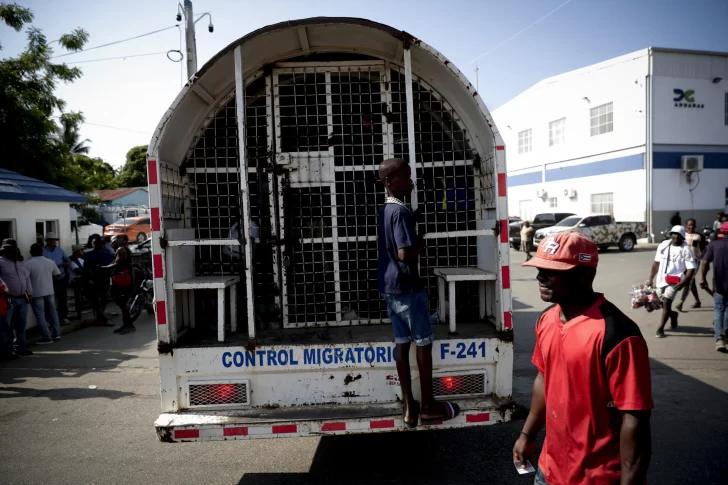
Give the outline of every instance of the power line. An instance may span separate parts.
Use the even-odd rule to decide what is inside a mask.
[[[52,57],[52,59],[58,58],[81,53],[121,43],[133,40],[154,34],[168,30],[179,27],[177,23],[176,25],[165,28],[146,33],[129,38],[117,41],[112,42],[105,44],[84,49],[75,52],[71,52]]]
[[[510,37],[474,59],[470,63],[476,62],[487,55],[515,38],[537,24],[564,7],[573,0],[566,0],[565,2],[554,9],[542,17]]]
[[[123,59],[139,57],[155,55],[164,54],[168,54],[169,51],[159,51],[161,52],[156,52],[130,55],[115,57],[104,58],[88,60],[65,63],[69,65],[84,63],[97,62],[103,61]],[[178,60],[174,62],[179,62]]]
[[[111,129],[113,129],[135,133],[142,134],[149,136],[151,134],[150,133],[118,127],[108,125],[98,124],[86,121],[84,121],[84,124]]]

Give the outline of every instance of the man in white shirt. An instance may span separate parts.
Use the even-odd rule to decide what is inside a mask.
[[[671,323],[671,329],[677,328],[678,322],[678,313],[672,309],[672,303],[679,291],[691,281],[696,267],[694,254],[685,240],[685,228],[681,226],[674,226],[670,233],[671,239],[662,242],[658,247],[649,278],[649,286],[656,288],[663,301],[663,310],[660,325],[656,333],[657,338],[665,338],[664,328],[669,317]]]
[[[39,344],[51,344],[55,340],[60,340],[60,324],[54,297],[54,280],[62,277],[61,273],[55,262],[43,256],[43,247],[39,244],[33,244],[30,249],[32,258],[25,263],[29,271],[32,285],[34,291],[32,301],[32,308],[43,337]],[[50,331],[48,325],[48,319],[52,326]]]

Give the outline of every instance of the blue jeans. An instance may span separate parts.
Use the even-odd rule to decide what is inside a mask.
[[[728,296],[722,295],[716,292],[713,294],[714,302],[714,328],[715,338],[717,339],[721,338],[728,339]]]
[[[32,298],[32,308],[39,328],[45,340],[51,340],[53,337],[60,336],[60,327],[59,316],[57,312],[54,295],[49,295],[45,296]],[[48,319],[53,327],[49,330]],[[50,318],[46,319],[46,314]]]
[[[417,346],[425,346],[433,343],[434,337],[430,323],[428,298],[425,290],[410,294],[382,294],[387,304],[388,315],[392,321],[396,344],[404,344],[414,340]]]
[[[0,354],[5,354],[13,352],[12,341],[12,332],[10,323],[6,316],[0,316]]]
[[[16,351],[21,351],[26,349],[26,328],[29,304],[25,298],[20,298],[10,297],[11,305],[8,309],[6,317],[8,323],[11,328],[13,328],[15,336],[13,342]]]
[[[536,473],[534,481],[534,485],[549,485],[543,473],[539,468]]]

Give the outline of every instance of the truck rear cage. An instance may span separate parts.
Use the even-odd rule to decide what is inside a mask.
[[[389,157],[409,159],[405,70],[381,60],[361,60],[309,63],[293,62],[278,63],[269,72],[252,75],[245,89],[246,165],[253,245],[252,274],[255,316],[260,328],[356,325],[387,323],[386,307],[377,290],[377,217],[385,195],[377,174],[378,163]],[[494,219],[496,201],[493,154],[479,156],[455,108],[416,74],[412,80],[416,155],[417,217],[419,231],[426,234],[426,249],[419,268],[429,293],[431,309],[437,306],[437,280],[432,267],[476,267],[485,236],[484,221]],[[178,227],[194,230],[194,240],[172,243],[194,245],[194,275],[201,276],[240,275],[242,289],[236,293],[243,303],[246,282],[243,249],[242,183],[239,162],[235,89],[214,107],[193,142],[179,170],[161,163],[160,173],[164,219],[179,220]],[[478,281],[458,282],[458,304],[465,309],[479,306]],[[216,303],[214,294],[199,293],[191,321],[201,322]],[[247,306],[240,303],[242,322]],[[490,290],[487,297],[495,298],[496,291]]]

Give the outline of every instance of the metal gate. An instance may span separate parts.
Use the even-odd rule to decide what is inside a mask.
[[[386,308],[377,290],[377,218],[385,194],[378,178],[378,164],[393,156],[408,159],[408,136],[404,69],[379,60],[338,60],[334,62],[281,62],[270,71],[258,73],[246,86],[246,152],[251,223],[261,231],[254,250],[252,279],[256,318],[264,327],[278,320],[285,327],[379,324],[387,320]],[[493,160],[482,160],[471,146],[470,137],[453,107],[416,75],[412,84],[417,165],[418,230],[426,235],[427,249],[420,262],[420,271],[428,289],[432,308],[436,305],[437,283],[431,267],[477,267],[479,221],[488,218],[487,211],[495,207]],[[197,239],[218,238],[239,239],[241,212],[237,161],[238,138],[235,131],[235,99],[232,95],[221,101],[191,147],[185,165],[189,202],[188,227],[194,227]],[[232,274],[243,276],[240,247],[197,246],[196,265],[197,275]],[[468,285],[457,293],[461,304],[478,308],[478,284]]]

